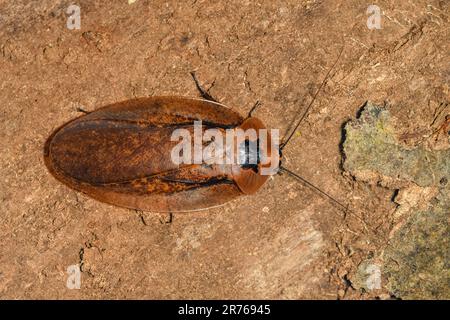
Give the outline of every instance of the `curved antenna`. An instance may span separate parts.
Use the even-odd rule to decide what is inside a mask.
[[[295,178],[299,180],[306,185],[316,191],[344,209],[347,212],[352,212],[346,206],[324,191],[314,185],[308,181],[297,174],[284,167],[279,166],[281,167],[278,168],[283,172],[285,172]]]
[[[344,45],[341,50],[337,58],[330,69],[328,71],[324,79],[316,92],[313,97],[313,98],[301,117],[297,124],[290,134],[289,134],[287,139],[283,138],[281,143],[280,146],[280,150],[282,150],[288,143],[302,122],[305,118],[312,106],[321,90],[324,86],[328,79],[331,72],[337,64],[344,50],[345,45]]]

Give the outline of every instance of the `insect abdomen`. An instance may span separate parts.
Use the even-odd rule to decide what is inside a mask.
[[[231,127],[238,125],[242,122],[242,118],[232,110],[207,101],[170,97],[158,97],[130,101],[105,107],[74,120],[55,131],[45,145],[45,162],[50,171],[56,178],[69,186],[99,200],[121,206],[145,210],[162,211],[177,211],[196,210],[222,204],[242,194],[232,180],[230,173],[230,167],[199,164],[195,165],[176,165],[171,158],[171,151],[177,142],[170,139],[174,128],[191,126],[195,120],[205,121],[208,126]]]

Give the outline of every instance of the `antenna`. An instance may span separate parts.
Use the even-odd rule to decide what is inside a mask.
[[[280,145],[280,150],[282,150],[288,143],[302,122],[305,118],[312,106],[321,90],[324,86],[328,79],[331,72],[337,64],[344,50],[345,45],[344,45],[341,50],[337,58],[330,69],[328,71],[324,79],[316,92],[313,97],[313,98],[301,117],[297,124],[290,134],[289,134],[287,140],[285,137],[282,139],[282,143]]]
[[[282,171],[287,173],[295,178],[299,180],[306,185],[316,191],[344,209],[347,212],[351,212],[346,206],[324,191],[314,185],[303,178],[302,177],[286,168],[280,166],[279,169]]]

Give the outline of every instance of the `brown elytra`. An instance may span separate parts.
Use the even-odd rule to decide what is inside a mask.
[[[218,206],[244,194],[254,194],[264,183],[268,177],[257,170],[234,164],[224,165],[186,164],[175,165],[171,159],[171,152],[177,141],[171,141],[171,135],[174,129],[181,128],[192,130],[194,122],[201,120],[205,130],[211,128],[224,131],[229,128],[257,129],[266,128],[259,119],[252,117],[244,118],[236,112],[221,104],[206,100],[177,97],[151,97],[126,101],[101,108],[71,121],[54,131],[45,144],[44,152],[45,164],[54,177],[68,186],[100,201],[127,208],[161,212],[171,212],[194,211]]]

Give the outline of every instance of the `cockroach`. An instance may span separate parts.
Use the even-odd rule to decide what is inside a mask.
[[[326,75],[311,101],[294,128],[281,142],[277,150],[265,150],[270,156],[272,152],[278,152],[277,163],[262,164],[257,155],[256,163],[229,164],[219,165],[202,163],[192,164],[176,164],[171,161],[171,152],[176,143],[170,139],[173,130],[181,128],[189,129],[196,121],[202,121],[202,127],[223,130],[231,128],[242,128],[265,129],[264,123],[252,115],[261,104],[256,103],[245,118],[232,109],[218,102],[201,86],[194,73],[191,74],[203,99],[197,99],[172,96],[140,98],[106,106],[72,120],[55,130],[47,140],[44,149],[44,160],[49,171],[60,182],[97,200],[122,207],[153,212],[184,212],[201,210],[222,205],[240,196],[253,194],[261,188],[269,176],[260,174],[265,165],[275,165],[280,171],[291,175],[345,209],[345,206],[328,194],[293,172],[281,166],[282,152],[306,116],[342,53],[342,51]],[[245,160],[250,157],[248,145],[233,152],[243,152]]]

